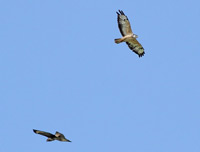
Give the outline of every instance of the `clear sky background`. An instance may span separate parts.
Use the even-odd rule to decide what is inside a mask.
[[[200,146],[200,29],[200,0],[142,0],[138,1],[134,0],[113,1],[103,0],[99,1],[93,0],[78,1],[56,0],[5,0],[0,2],[0,43],[0,121],[0,152],[53,152],[57,151],[74,152],[200,152]],[[144,47],[146,54],[141,58],[131,51],[126,44],[115,44],[113,39],[121,37],[117,23],[117,16],[116,11],[119,9],[123,10],[130,20],[133,32],[139,36],[138,40]],[[33,133],[32,129],[37,129],[53,133],[58,131],[64,134],[72,143],[61,142],[57,141],[47,143],[45,137]]]

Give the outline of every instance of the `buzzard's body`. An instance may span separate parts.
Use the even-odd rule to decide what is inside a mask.
[[[55,135],[47,132],[37,130],[33,129],[33,131],[37,134],[38,134],[48,137],[47,141],[51,141],[56,140],[61,141],[72,142],[70,140],[66,139],[64,135],[58,132],[55,133]]]
[[[123,37],[118,39],[115,39],[115,43],[117,43],[117,44],[122,42],[126,42],[126,43],[131,50],[137,54],[138,54],[139,57],[141,57],[145,54],[144,49],[140,43],[138,42],[136,38],[138,37],[137,35],[133,34],[130,23],[127,17],[124,13],[123,11],[119,10],[119,12],[116,12],[118,16],[118,26],[121,33]]]

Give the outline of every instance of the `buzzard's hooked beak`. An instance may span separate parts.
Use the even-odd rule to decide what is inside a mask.
[[[138,38],[138,35],[134,34],[133,35],[134,38]]]

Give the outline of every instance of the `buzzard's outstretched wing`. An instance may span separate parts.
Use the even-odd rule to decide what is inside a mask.
[[[141,57],[145,54],[144,49],[141,44],[136,40],[138,39],[136,39],[132,37],[133,38],[129,38],[126,42],[126,43],[131,50],[137,54],[138,54],[139,57]]]
[[[118,25],[120,32],[122,35],[123,36],[129,35],[133,34],[130,23],[127,16],[126,16],[122,10],[119,10],[119,12],[116,12],[118,16],[117,21],[118,21]]]
[[[37,134],[39,134],[45,136],[49,138],[52,138],[56,136],[52,134],[47,132],[37,130],[33,129],[33,131]]]

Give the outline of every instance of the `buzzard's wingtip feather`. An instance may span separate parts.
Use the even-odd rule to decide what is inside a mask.
[[[121,10],[119,10],[119,11],[121,15],[125,15],[123,11]]]
[[[141,53],[143,54],[138,54],[139,56],[139,58],[144,56],[145,52]]]

